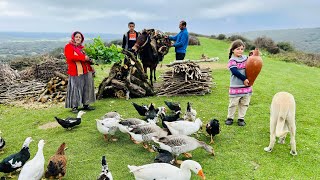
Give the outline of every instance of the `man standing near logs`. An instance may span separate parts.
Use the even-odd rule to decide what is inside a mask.
[[[171,45],[175,47],[176,56],[176,60],[183,60],[185,57],[187,46],[188,46],[189,36],[186,26],[187,23],[186,22],[182,20],[179,24],[179,29],[181,30],[177,35],[173,36],[169,36],[169,39],[175,41],[175,43]]]
[[[133,22],[129,22],[128,25],[129,31],[123,35],[123,37],[122,48],[127,50],[131,51],[132,48],[136,42],[138,36],[138,32],[137,32],[133,29],[135,29],[135,23]]]

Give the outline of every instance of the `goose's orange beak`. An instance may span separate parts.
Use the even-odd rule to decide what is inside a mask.
[[[205,180],[205,176],[202,169],[200,170],[199,170],[197,175],[201,177],[201,179]]]

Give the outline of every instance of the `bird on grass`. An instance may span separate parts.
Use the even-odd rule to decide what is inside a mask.
[[[105,156],[102,156],[102,169],[100,174],[98,178],[96,179],[99,180],[113,180],[113,177],[110,171],[109,170],[107,162]]]
[[[2,133],[0,130],[0,154],[3,154],[5,152],[3,150],[6,144],[5,140],[2,138]]]
[[[214,142],[213,137],[218,134],[220,133],[220,127],[219,120],[215,119],[211,120],[209,120],[211,121],[207,123],[206,128],[206,132],[210,135],[211,139],[210,143],[209,144],[215,143]]]
[[[64,128],[69,130],[73,128],[75,126],[81,124],[81,118],[84,113],[85,115],[85,112],[83,111],[79,111],[76,118],[72,117],[69,117],[65,119],[63,119],[56,117],[55,118],[60,125]]]
[[[177,111],[181,111],[180,103],[178,102],[172,102],[164,101],[165,103],[169,108],[171,110],[176,112]]]
[[[11,173],[20,168],[25,164],[30,157],[29,144],[33,141],[31,137],[27,137],[24,142],[21,150],[17,153],[11,155],[2,160],[2,162],[0,162],[0,172],[9,173],[10,173],[8,177],[14,178],[12,177],[15,177],[11,175]]]

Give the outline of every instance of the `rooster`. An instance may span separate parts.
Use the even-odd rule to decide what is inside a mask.
[[[212,120],[208,123],[207,122],[206,128],[206,132],[210,135],[211,139],[210,144],[214,143],[213,136],[215,136],[215,135],[220,133],[220,127],[219,120],[214,119]]]
[[[77,117],[78,118],[69,117],[65,119],[61,119],[57,117],[54,118],[57,120],[57,121],[63,128],[71,130],[70,129],[73,127],[80,124],[81,122],[81,118],[84,113],[85,115],[85,112],[83,111],[79,111]]]
[[[45,178],[57,178],[60,180],[65,176],[66,172],[67,159],[65,155],[65,148],[66,144],[64,143],[62,143],[56,153],[49,159],[49,163],[47,167],[47,169],[45,173]]]

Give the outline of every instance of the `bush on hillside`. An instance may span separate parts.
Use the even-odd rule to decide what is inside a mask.
[[[262,49],[266,49],[269,53],[274,54],[276,54],[280,52],[280,50],[278,46],[276,44],[272,39],[265,36],[261,36],[263,37],[259,37],[254,40],[254,45],[258,48]]]
[[[120,39],[115,39],[117,40],[113,40],[109,42],[105,43],[105,46],[109,47],[113,44],[117,45],[122,46],[122,40]]]
[[[302,63],[312,67],[320,67],[320,54],[307,53],[296,51],[292,51],[294,52],[288,52],[280,53],[274,56],[276,57],[283,61],[290,62],[298,63]]]
[[[293,46],[288,42],[279,42],[277,45],[281,50],[291,52],[295,50]]]
[[[49,52],[49,55],[56,58],[60,59],[64,59],[65,58],[64,53],[64,47],[58,47],[60,48],[55,48],[55,49]]]
[[[226,39],[226,35],[224,34],[219,34],[217,37],[218,40],[222,40]]]
[[[200,40],[195,36],[189,36],[189,41],[188,45],[200,45]]]
[[[39,62],[43,62],[43,57],[41,56],[29,56],[27,57],[19,57],[15,58],[12,60],[11,60],[9,64],[11,68],[19,71],[26,69],[27,67],[31,67],[32,66],[41,63]]]
[[[216,35],[212,35],[208,38],[212,39],[216,39],[217,38]]]

